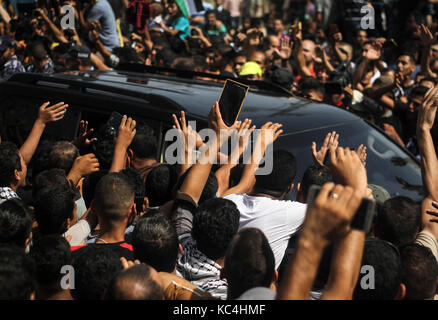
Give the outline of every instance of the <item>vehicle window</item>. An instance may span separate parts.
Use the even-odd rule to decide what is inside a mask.
[[[422,201],[422,186],[420,165],[406,153],[378,131],[362,121],[355,122],[325,129],[318,129],[280,137],[275,144],[275,148],[288,150],[294,154],[298,162],[298,170],[296,178],[294,182],[296,184],[301,181],[302,176],[307,167],[313,164],[311,152],[311,145],[312,141],[316,141],[318,150],[326,134],[330,131],[334,130],[340,134],[339,142],[341,147],[347,147],[356,149],[361,143],[367,146],[367,158],[366,165],[368,177],[368,183],[382,186],[393,196],[406,196],[418,201]],[[295,198],[294,192],[290,197]]]
[[[0,102],[1,135],[3,139],[13,142],[20,146],[23,144],[29,133],[38,114],[38,108],[46,101],[40,98],[35,98],[14,96],[10,96]],[[46,139],[55,140],[72,140],[76,135],[81,114],[79,109],[72,105],[70,105],[63,119],[57,122],[48,124],[43,135],[42,140]],[[51,101],[52,105],[57,101]]]

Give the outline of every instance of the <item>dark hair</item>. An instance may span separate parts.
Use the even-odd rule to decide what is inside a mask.
[[[418,244],[410,244],[401,248],[402,272],[401,274],[402,282],[406,287],[406,294],[405,299],[419,300],[430,299],[434,296],[437,286],[438,268],[438,264],[436,259],[429,248],[423,246]]]
[[[256,228],[244,228],[235,235],[228,247],[225,256],[224,274],[228,283],[228,298],[233,300],[237,298],[246,291],[255,287],[269,287],[273,279],[275,268],[275,260],[273,252],[266,237],[262,231]]]
[[[175,59],[178,57],[170,48],[163,48],[163,49],[157,52],[156,57],[157,62],[160,62],[158,61],[163,60],[163,66],[168,67],[170,67]]]
[[[173,188],[177,182],[178,178],[178,174],[174,166],[167,164],[162,164],[153,168],[149,173],[146,180],[145,185],[145,191],[149,201],[149,206],[152,207],[160,206],[172,199],[172,192]]]
[[[0,204],[0,244],[13,244],[24,248],[25,243],[31,232],[32,224],[32,220],[25,205],[21,200],[16,198],[14,199],[8,200]]]
[[[96,205],[99,209],[99,217],[103,218],[109,222],[119,222],[123,220],[128,213],[127,211],[133,202],[135,193],[133,187],[129,182],[124,174],[120,173],[109,173],[100,179],[96,187],[95,194],[95,198]]]
[[[120,171],[120,173],[124,174],[129,181],[133,187],[135,191],[135,197],[134,201],[136,205],[136,208],[137,212],[141,212],[143,208],[143,206],[145,195],[145,185],[143,180],[138,170],[133,167],[129,167]]]
[[[206,201],[207,200],[215,198],[218,190],[218,182],[216,177],[214,173],[210,172],[207,180],[204,187],[199,201],[198,204],[200,204]],[[191,169],[192,167],[182,174],[179,178],[177,185],[177,190],[179,190]]]
[[[132,142],[129,148],[134,152],[136,156],[140,158],[147,159],[151,158],[155,159],[157,155],[158,144],[152,128],[146,124],[142,123],[137,125],[136,133]]]
[[[36,176],[33,182],[32,189],[34,201],[37,199],[39,191],[47,187],[57,185],[64,185],[69,186],[65,171],[61,169],[55,169],[57,168],[43,171]]]
[[[45,48],[43,43],[38,41],[33,41],[35,42],[30,43],[28,49],[31,56],[35,58],[35,60],[36,60],[40,62],[47,58],[47,52]]]
[[[162,271],[172,273],[175,268],[178,252],[178,247],[179,243],[176,231],[168,219],[160,212],[149,213],[141,217],[136,224],[133,233],[132,243],[134,251],[134,256],[142,262],[146,263],[153,267],[158,271]]]
[[[137,265],[121,271],[114,277],[109,286],[108,291],[105,297],[105,300],[163,300],[163,291],[159,284],[150,276],[153,269],[149,266],[143,263],[144,264]]]
[[[122,270],[122,265],[118,255],[111,249],[105,246],[85,246],[74,260],[73,265],[75,272],[75,289],[70,291],[75,300],[98,300],[103,298],[105,292],[109,286],[112,279],[118,272]]]
[[[306,94],[312,91],[314,91],[322,95],[323,97],[325,94],[325,90],[324,86],[321,82],[316,79],[312,77],[306,77],[300,80],[298,85],[301,93]]]
[[[75,160],[79,155],[79,151],[78,151],[77,147],[70,142],[66,141],[59,141],[55,143],[55,144],[50,153],[49,158],[49,164],[50,168],[57,168],[62,169],[68,174],[72,167]]]
[[[266,192],[270,194],[274,193],[278,196],[285,192],[290,185],[293,181],[295,177],[297,170],[297,161],[293,154],[285,150],[275,150],[272,157],[273,162],[272,171],[269,175],[256,175],[255,189]]]
[[[108,174],[108,170],[101,170],[92,173],[86,177],[85,178],[83,184],[83,197],[87,208],[91,206],[91,201],[94,199],[96,186],[100,179],[107,174]]]
[[[199,206],[194,214],[193,223],[192,235],[197,244],[197,248],[209,258],[213,260],[224,257],[227,248],[233,236],[237,233],[239,225],[240,213],[236,205],[230,200],[219,198],[215,198],[206,201]]]
[[[300,185],[303,196],[305,201],[306,201],[309,189],[311,185],[315,185],[322,186],[328,182],[333,182],[333,178],[331,174],[327,168],[321,166],[317,166],[313,165],[313,166],[308,167],[305,171]]]
[[[417,96],[423,97],[425,96],[429,89],[429,88],[422,86],[416,86],[418,87],[414,87],[411,91],[409,97],[419,97]]]
[[[400,246],[408,243],[414,240],[416,235],[420,228],[421,222],[421,210],[419,205],[410,198],[402,196],[398,196],[385,201],[382,206],[379,206],[376,221],[377,234],[379,238],[390,242],[397,246]]]
[[[22,170],[20,158],[19,151],[17,147],[14,143],[5,141],[0,144],[0,187],[9,187],[13,181],[14,177],[14,171],[16,170],[20,171]]]
[[[208,15],[212,14],[216,15],[214,16],[217,17],[217,14],[215,10],[210,9],[206,11],[204,15],[206,17],[208,17]]]
[[[103,140],[98,140],[95,145],[96,149],[95,150],[95,155],[98,160],[99,164],[99,168],[102,170],[109,170],[111,166],[114,153],[114,149],[115,143],[113,139],[101,139]]]
[[[49,140],[44,140],[39,142],[39,144],[32,159],[32,179],[35,179],[38,175],[41,172],[49,169],[49,156],[51,151],[53,147],[54,142]]]
[[[141,63],[141,60],[136,51],[133,47],[124,47],[114,48],[113,50],[113,54],[117,55],[120,59],[120,63]]]
[[[353,296],[355,300],[391,300],[395,299],[399,291],[401,282],[401,262],[400,255],[397,248],[389,242],[377,239],[366,239],[365,244],[362,261],[362,266],[368,266],[372,268],[369,275],[374,278],[374,285],[373,289],[369,288],[362,288],[362,285],[365,280],[361,279],[362,275],[359,278]]]
[[[30,251],[30,256],[34,259],[36,266],[36,280],[39,285],[47,285],[60,290],[60,282],[63,275],[61,272],[62,267],[71,264],[72,256],[69,243],[65,238],[60,235],[49,235],[38,238],[34,241]]]
[[[435,78],[430,77],[426,76],[426,77],[419,81],[419,83],[424,82],[422,81],[427,81],[432,82],[435,86],[437,83],[437,79]]]
[[[39,233],[43,235],[54,234],[61,234],[65,232],[67,227],[66,223],[67,219],[73,219],[73,214],[75,203],[75,194],[67,185],[54,185],[43,189],[39,192],[35,204],[35,217],[38,223],[38,227]]]
[[[30,299],[31,294],[35,292],[36,287],[35,280],[35,264],[32,258],[25,253],[23,249],[16,246],[4,245],[6,246],[0,246],[0,300],[26,300]]]

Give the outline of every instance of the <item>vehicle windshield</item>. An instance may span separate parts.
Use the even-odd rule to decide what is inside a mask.
[[[318,129],[287,135],[279,137],[275,144],[275,149],[285,149],[293,153],[298,162],[298,168],[297,175],[294,182],[295,186],[301,181],[303,173],[312,163],[311,145],[314,140],[317,144],[317,149],[319,149],[327,133],[334,130],[339,134],[339,145],[343,147],[348,147],[355,150],[360,144],[364,144],[367,148],[367,156],[366,165],[369,184],[374,184],[382,186],[390,193],[391,197],[398,196],[406,196],[421,202],[423,195],[421,175],[421,170],[419,165],[414,159],[377,130],[372,127],[363,121],[357,121],[328,128]],[[288,198],[295,199],[295,192],[292,192]]]

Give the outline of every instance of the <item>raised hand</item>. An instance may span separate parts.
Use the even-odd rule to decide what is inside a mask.
[[[438,105],[438,96],[437,98],[438,90],[438,86],[436,86],[429,90],[426,94],[421,105],[418,113],[417,124],[417,128],[430,131],[434,124],[437,109]]]
[[[131,118],[124,115],[122,118],[121,123],[119,127],[117,136],[116,141],[116,146],[120,146],[126,149],[128,148],[134,138],[136,131],[135,127],[136,125],[136,121]]]
[[[79,130],[79,135],[75,141],[73,143],[78,147],[86,147],[97,141],[97,138],[90,138],[94,131],[94,129],[92,128],[88,130],[88,121],[81,120]]]
[[[330,170],[334,178],[335,182],[350,186],[359,191],[365,196],[367,185],[367,177],[365,168],[356,152],[346,148],[345,149],[340,147],[336,148],[333,145],[330,149]]]
[[[231,126],[230,127],[226,125],[222,118],[222,116],[220,112],[219,104],[217,101],[212,107],[208,116],[209,128],[214,130],[218,136],[221,132],[224,133],[230,133],[232,129],[237,129],[240,124],[236,122]]]
[[[99,164],[98,160],[94,154],[90,153],[85,155],[77,157],[74,162],[71,171],[75,172],[77,174],[81,177],[83,177],[94,172],[99,171]]]
[[[322,166],[324,166],[323,162],[326,156],[327,152],[330,148],[331,147],[337,148],[338,144],[339,134],[337,134],[334,130],[333,132],[329,132],[326,136],[320,150],[318,152],[316,149],[316,142],[312,142],[311,151],[312,149],[312,156],[315,164]]]
[[[44,124],[61,120],[64,116],[66,111],[67,111],[68,104],[64,104],[64,102],[61,102],[51,106],[49,106],[50,102],[44,102],[39,108],[38,118],[37,120]]]
[[[319,192],[312,206],[308,208],[303,228],[303,233],[313,233],[315,237],[320,237],[327,242],[335,241],[345,236],[350,230],[350,224],[359,206],[362,199],[362,194],[357,190],[349,186],[336,185],[332,183],[326,183]]]

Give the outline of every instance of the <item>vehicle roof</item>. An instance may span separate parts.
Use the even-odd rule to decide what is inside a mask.
[[[20,74],[13,77],[8,81],[25,81],[32,78],[37,85],[43,85],[48,82],[55,83],[59,85],[66,85],[66,89],[71,86],[78,87],[86,87],[91,86],[103,93],[108,92],[138,97],[157,96],[163,97],[163,101],[173,104],[168,112],[175,112],[175,106],[186,111],[188,117],[201,118],[206,119],[211,106],[219,99],[223,84],[219,82],[180,78],[163,75],[138,73],[123,71],[75,71],[48,75],[38,75]],[[267,121],[279,122],[283,124],[284,135],[292,133],[326,127],[332,127],[343,123],[360,120],[357,116],[339,108],[295,97],[291,94],[274,90],[267,90],[266,87],[261,88],[256,85],[251,85],[250,90],[244,103],[239,119],[250,118],[254,124],[259,125]]]

